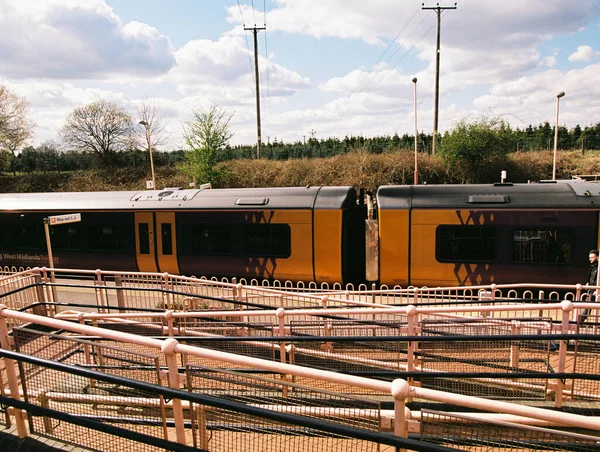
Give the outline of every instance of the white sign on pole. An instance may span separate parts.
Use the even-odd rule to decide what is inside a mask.
[[[148,180],[147,182],[146,180],[146,189],[152,189],[156,188],[154,186],[154,182],[152,180]]]
[[[48,217],[49,224],[52,225],[66,224],[70,223],[79,222],[81,221],[81,214],[79,213],[72,213],[74,214],[69,214],[56,216],[52,216]]]

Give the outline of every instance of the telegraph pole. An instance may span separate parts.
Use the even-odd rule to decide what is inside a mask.
[[[256,25],[253,27],[244,27],[244,30],[248,30],[253,32],[254,44],[255,79],[256,102],[257,118],[257,158],[260,159],[261,147],[261,130],[260,107],[259,77],[258,58],[258,46],[257,35],[258,31],[267,29],[264,27],[256,27]]]
[[[446,7],[440,7],[439,3],[434,7],[425,7],[423,2],[422,7],[423,10],[435,10],[437,14],[437,27],[436,38],[437,42],[436,51],[436,66],[435,89],[434,112],[433,135],[432,154],[435,154],[437,145],[438,125],[439,88],[440,55],[440,39],[441,17],[441,11],[448,9],[457,9],[456,2],[454,6]]]

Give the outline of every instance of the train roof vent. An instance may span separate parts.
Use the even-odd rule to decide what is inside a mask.
[[[264,205],[268,204],[269,200],[269,198],[257,197],[253,197],[251,198],[238,198],[236,201],[236,205],[250,206],[255,205]]]
[[[478,195],[470,195],[467,199],[466,203],[492,203],[497,204],[502,203],[506,203],[510,202],[509,196],[496,194],[480,194]]]

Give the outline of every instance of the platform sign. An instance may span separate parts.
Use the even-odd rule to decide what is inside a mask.
[[[53,226],[63,224],[67,224],[81,221],[81,213],[73,213],[64,215],[50,216],[43,219],[44,226],[48,253],[49,267],[54,268],[52,252],[51,239],[50,235],[49,226]]]
[[[56,216],[52,216],[48,217],[49,224],[52,226],[61,224],[65,224],[77,222],[81,221],[81,213],[74,213],[72,214],[60,215]]]
[[[150,180],[146,181],[146,189],[152,189],[156,188],[154,186],[154,182],[153,180]]]

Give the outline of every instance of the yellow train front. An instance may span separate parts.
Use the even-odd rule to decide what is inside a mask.
[[[598,236],[600,200],[600,185],[576,181],[522,184],[383,186],[377,192],[379,240],[379,283],[391,286],[450,286],[525,282],[567,284],[585,283],[587,279],[588,251],[598,247]]]
[[[170,273],[187,275],[327,282],[356,282],[364,279],[364,205],[359,205],[355,190],[350,187],[303,187],[299,188],[233,189],[168,189],[152,191],[126,192],[0,194],[0,266],[49,266],[43,223],[45,217],[81,213],[81,222],[52,226],[50,231],[54,262],[57,267]]]

